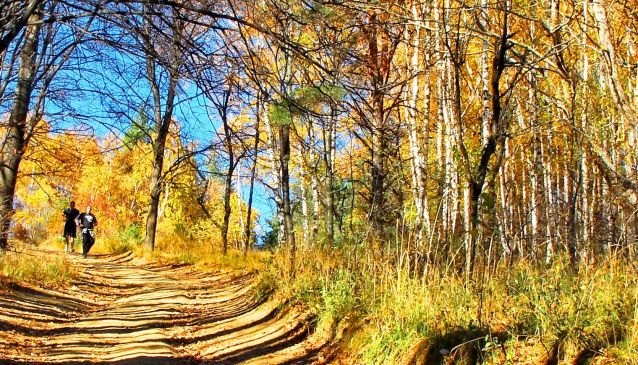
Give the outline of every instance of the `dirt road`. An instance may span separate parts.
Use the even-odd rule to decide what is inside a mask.
[[[76,255],[70,259],[79,266],[80,276],[69,289],[54,291],[30,287],[0,292],[0,364],[45,364],[49,363],[82,364],[301,364],[324,363],[327,340],[312,332],[312,318],[300,309],[283,307],[275,302],[256,303],[253,293],[254,280],[248,275],[233,276],[229,273],[203,274],[188,266],[172,267],[135,263],[130,254],[115,256],[101,256],[84,259]]]

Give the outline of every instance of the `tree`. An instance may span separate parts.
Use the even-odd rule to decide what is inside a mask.
[[[22,0],[12,0],[10,1],[5,1],[0,4],[0,13],[3,14],[0,20],[0,54],[5,52],[13,41],[27,25],[29,21],[33,22],[39,19],[33,16],[45,1],[43,0],[30,0],[26,1]]]
[[[8,237],[13,209],[13,201],[18,172],[27,137],[28,129],[27,119],[30,106],[34,80],[36,76],[36,57],[39,43],[40,29],[38,22],[41,16],[37,12],[29,17],[33,24],[28,26],[25,36],[25,40],[20,51],[20,62],[13,108],[9,117],[8,125],[2,144],[0,166],[0,218],[2,222],[0,241],[0,247],[6,249],[8,245]]]
[[[491,185],[498,174],[502,163],[509,129],[509,120],[503,112],[503,107],[508,104],[505,99],[509,98],[512,86],[507,87],[503,92],[502,83],[508,63],[508,52],[512,47],[509,24],[510,6],[509,2],[505,2],[497,9],[501,16],[500,21],[500,34],[495,40],[488,83],[489,108],[485,110],[487,122],[482,122],[481,129],[483,134],[477,159],[473,158],[466,144],[465,137],[459,133],[458,142],[459,151],[462,157],[462,167],[466,181],[464,210],[465,222],[465,247],[466,253],[465,268],[467,275],[471,275],[474,270],[476,255],[476,230],[480,222],[481,196],[487,184]],[[464,130],[462,98],[462,75],[467,49],[468,39],[464,39],[459,27],[454,35],[446,32],[446,45],[452,61],[453,73],[453,107],[457,130],[462,134]],[[459,13],[457,27],[461,24],[464,15]],[[514,78],[509,81],[511,86],[515,81],[518,74],[514,74]]]
[[[9,88],[13,89],[13,98],[0,149],[0,248],[6,249],[8,244],[8,236],[11,225],[11,218],[14,210],[13,201],[21,161],[30,140],[44,114],[45,101],[49,96],[50,89],[55,77],[70,58],[78,46],[83,42],[94,18],[93,16],[82,22],[69,26],[65,24],[42,24],[43,5],[31,12],[21,42],[11,45],[20,60],[16,75],[12,74],[13,68],[9,68],[8,73],[3,75],[1,97]],[[46,11],[57,12],[59,3],[47,4]]]
[[[150,250],[154,250],[160,199],[166,142],[170,127],[173,122],[173,113],[175,105],[181,62],[180,43],[184,25],[179,19],[176,9],[164,8],[166,11],[165,16],[168,20],[163,37],[159,41],[155,41],[156,33],[156,27],[162,27],[162,21],[154,14],[163,12],[153,6],[145,6],[144,9],[147,14],[142,21],[142,27],[138,33],[140,44],[144,53],[146,65],[146,77],[152,93],[154,132],[152,142],[153,149],[152,170],[149,184],[150,200],[146,223],[146,245]],[[162,84],[158,77],[160,72],[166,72],[168,80],[168,84]]]

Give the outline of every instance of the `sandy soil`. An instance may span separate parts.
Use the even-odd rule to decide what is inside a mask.
[[[301,309],[288,307],[272,301],[256,303],[252,294],[253,280],[249,275],[234,275],[228,272],[206,273],[199,272],[188,266],[165,266],[135,262],[130,254],[94,256],[84,259],[72,253],[70,260],[80,268],[79,278],[67,289],[51,290],[35,287],[16,287],[9,291],[0,291],[0,364],[206,364],[310,364],[325,363],[329,353],[328,339],[313,333],[312,318]]]

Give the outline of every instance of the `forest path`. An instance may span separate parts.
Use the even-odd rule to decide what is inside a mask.
[[[130,254],[93,256],[83,260],[78,254],[69,254],[70,261],[78,266],[79,275],[70,287],[63,290],[51,290],[34,287],[16,287],[9,291],[0,291],[0,364],[237,364],[302,364],[325,363],[324,357],[328,350],[329,339],[313,333],[312,318],[300,308],[283,308],[276,302],[256,303],[253,293],[255,282],[250,275],[239,275],[228,272],[203,273],[190,266],[167,266],[136,262]],[[41,251],[21,253],[39,255]]]

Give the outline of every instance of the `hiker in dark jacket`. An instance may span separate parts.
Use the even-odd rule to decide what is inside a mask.
[[[75,219],[80,228],[82,233],[83,249],[82,257],[86,258],[89,251],[95,242],[94,227],[96,227],[98,223],[97,218],[91,212],[91,206],[86,206],[86,213],[82,213]]]
[[[70,201],[70,207],[63,210],[63,215],[65,219],[65,223],[63,232],[63,236],[65,240],[65,252],[73,252],[75,245],[75,240],[77,228],[76,223],[76,219],[80,214],[79,210],[75,208],[75,201]]]

